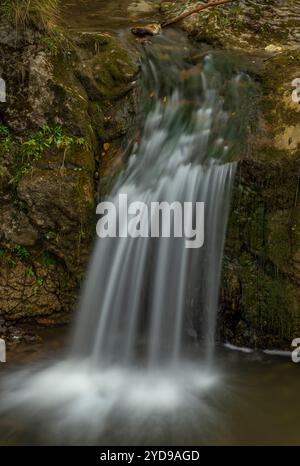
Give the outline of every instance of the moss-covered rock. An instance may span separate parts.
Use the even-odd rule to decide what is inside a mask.
[[[299,300],[300,296],[299,263],[300,241],[299,243],[300,226],[299,222],[300,204],[298,192],[300,169],[300,159],[292,160],[268,162],[268,172],[264,162],[246,161],[240,163],[239,173],[234,190],[233,203],[226,246],[223,279],[221,326],[222,338],[237,344],[273,348],[289,348],[292,338],[296,338],[300,331],[300,315]]]
[[[216,45],[231,48],[237,48],[254,51],[261,47],[270,51],[277,52],[291,44],[297,44],[300,30],[299,26],[298,7],[294,8],[294,0],[250,0],[240,0],[227,4],[218,6],[204,10],[185,19],[181,24],[185,31],[194,39]],[[196,0],[178,0],[175,2],[161,1],[161,10],[166,18],[174,17],[203,3]]]
[[[103,147],[114,148],[114,153],[120,152],[121,140],[126,134],[134,114],[134,100],[131,96],[134,85],[134,77],[139,70],[126,51],[109,34],[78,34],[70,36],[59,30],[48,36],[43,32],[28,28],[21,31],[19,37],[7,23],[0,25],[0,42],[1,48],[0,63],[7,86],[7,104],[0,104],[0,193],[2,200],[0,208],[0,315],[9,320],[15,320],[28,317],[37,319],[44,315],[66,315],[73,310],[82,276],[86,266],[94,233],[94,212],[99,180],[103,169],[106,175],[109,171],[109,158],[102,157]]]
[[[237,344],[262,348],[279,348],[290,349],[292,338],[300,336],[300,221],[299,179],[300,175],[300,106],[292,100],[292,81],[300,76],[300,52],[296,46],[299,35],[299,13],[291,1],[267,0],[263,2],[243,0],[230,4],[212,8],[192,16],[180,23],[182,27],[193,39],[226,49],[238,51],[253,65],[243,68],[258,85],[255,106],[257,110],[251,119],[250,131],[246,138],[246,150],[240,152],[240,160],[233,196],[233,203],[226,244],[223,279],[222,300],[219,323],[221,339]],[[162,2],[161,9],[166,17],[172,17],[202,2]]]

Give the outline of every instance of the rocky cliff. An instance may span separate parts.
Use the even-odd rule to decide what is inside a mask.
[[[263,8],[260,1],[241,1],[226,6],[216,7],[190,17],[180,24],[192,39],[207,43],[213,47],[234,50],[248,60],[250,77],[257,85],[259,90],[255,104],[257,109],[252,117],[244,150],[236,157],[240,161],[234,189],[233,202],[226,244],[223,278],[222,301],[219,322],[220,339],[239,345],[263,348],[279,348],[290,349],[292,339],[300,336],[300,201],[299,190],[300,168],[300,104],[292,101],[292,81],[300,76],[299,25],[300,3],[296,0],[291,2],[265,1]],[[163,2],[161,8],[166,17],[173,17],[192,6],[196,2]]]
[[[67,320],[70,311],[74,309],[79,285],[83,278],[94,234],[95,203],[100,194],[104,193],[119,161],[124,138],[134,116],[135,108],[133,88],[137,67],[124,49],[109,34],[79,34],[70,36],[60,31],[47,35],[33,28],[17,31],[3,21],[0,30],[0,68],[7,87],[7,102],[0,104],[0,281],[0,324],[14,322],[22,318],[33,318],[41,322],[58,322]]]

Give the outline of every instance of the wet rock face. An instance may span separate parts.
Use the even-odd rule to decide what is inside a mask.
[[[300,336],[300,203],[299,188],[300,166],[300,105],[292,99],[292,81],[300,76],[300,54],[299,50],[300,30],[300,1],[288,2],[277,0],[266,0],[262,9],[260,1],[247,2],[242,1],[221,7],[213,8],[183,21],[181,25],[192,38],[228,49],[238,49],[253,65],[248,74],[259,86],[255,104],[258,109],[251,123],[251,130],[247,137],[247,151],[242,154],[244,159],[240,162],[234,190],[231,217],[229,223],[225,253],[221,307],[219,318],[219,338],[237,345],[264,348],[280,348],[290,350],[292,339]],[[166,18],[175,16],[196,2],[162,2],[161,8]]]
[[[201,41],[234,48],[242,48],[248,50],[254,50],[258,48],[267,48],[269,52],[279,52],[282,45],[298,45],[300,38],[300,0],[294,0],[252,0],[241,0],[205,10],[199,14],[193,15],[181,22],[182,27],[194,38]],[[177,16],[186,10],[194,8],[204,2],[189,0],[177,0],[176,2],[162,1],[160,9],[167,19]]]
[[[233,211],[228,233],[228,240],[227,259],[224,270],[223,313],[221,320],[223,339],[231,341],[236,344],[262,348],[281,348],[290,350],[292,340],[300,335],[300,282],[299,278],[300,226],[300,199],[298,194],[300,170],[300,107],[292,98],[292,81],[300,75],[300,55],[299,50],[290,49],[289,43],[282,41],[282,52],[267,53],[262,47],[255,52],[263,66],[255,77],[260,84],[259,111],[258,122],[253,128],[249,143],[249,160],[241,163],[240,176],[236,181],[233,203]]]
[[[68,270],[75,273],[82,262],[84,266],[86,258],[84,252],[87,246],[86,241],[80,237],[79,224],[87,236],[91,236],[88,233],[91,228],[94,203],[94,185],[90,176],[84,173],[76,172],[72,170],[47,170],[35,169],[32,173],[23,177],[18,186],[18,196],[27,208],[28,216],[31,222],[39,230],[40,240],[47,243],[47,249],[64,262]],[[55,231],[55,239],[51,238]],[[81,246],[84,250],[81,254]]]
[[[31,223],[28,217],[21,211],[16,208],[11,204],[3,206],[0,211],[0,241],[5,242],[27,246],[33,246],[36,244],[38,237],[38,231]]]
[[[300,312],[299,308],[300,290],[299,260],[300,246],[300,205],[298,193],[300,169],[300,159],[270,162],[266,170],[265,162],[250,160],[241,162],[234,192],[233,202],[225,252],[222,298],[222,309],[220,315],[220,330],[223,339],[241,346],[248,346],[262,348],[277,348],[290,349],[291,341],[300,334]]]
[[[5,25],[0,26],[0,66],[7,84],[7,104],[0,104],[0,195],[2,200],[0,210],[0,317],[8,321],[54,315],[56,320],[64,320],[74,308],[82,275],[86,267],[94,234],[94,217],[98,181],[104,166],[106,178],[108,176],[110,151],[120,152],[121,143],[134,117],[135,108],[133,96],[134,80],[138,69],[126,52],[107,34],[78,34],[68,38],[60,34],[56,37],[46,37],[35,31],[28,30],[16,36],[14,30]],[[103,144],[107,149],[103,155]]]
[[[0,307],[6,311],[2,313],[7,320],[16,320],[25,317],[35,317],[59,312],[66,308],[66,298],[60,290],[60,280],[59,273],[54,272],[53,268],[49,271],[41,267],[37,267],[31,275],[26,265],[21,261],[16,261],[12,266],[8,267],[1,271],[0,280],[0,287],[1,291],[0,298]],[[69,295],[70,303],[75,302],[71,295]]]

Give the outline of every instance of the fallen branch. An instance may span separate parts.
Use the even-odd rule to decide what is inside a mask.
[[[161,25],[161,27],[166,27],[170,25],[178,22],[184,19],[185,18],[205,9],[208,8],[231,2],[237,0],[215,0],[197,7],[182,14],[177,17],[164,21]]]

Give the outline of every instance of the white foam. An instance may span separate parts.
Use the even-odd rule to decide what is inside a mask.
[[[195,365],[178,365],[173,368],[149,371],[119,367],[105,368],[92,368],[86,360],[80,363],[71,360],[67,360],[45,369],[41,369],[35,373],[29,372],[16,373],[6,379],[0,403],[0,413],[7,410],[19,413],[24,413],[33,419],[37,416],[51,428],[72,431],[83,425],[94,434],[98,435],[105,429],[112,418],[124,418],[129,426],[138,426],[155,414],[155,419],[163,418],[166,414],[183,413],[188,410],[196,404],[201,404],[201,397],[208,393],[214,387],[219,385],[220,375]]]
[[[254,350],[250,348],[246,347],[241,347],[228,343],[227,343],[223,346],[231,350],[236,351],[247,353],[252,353]]]
[[[269,350],[265,349],[267,350],[263,350],[264,353],[269,355],[280,356],[287,357],[291,357],[291,353],[292,354],[290,351],[276,350]]]

